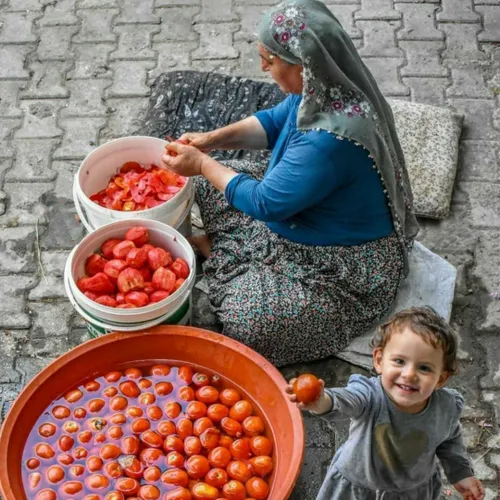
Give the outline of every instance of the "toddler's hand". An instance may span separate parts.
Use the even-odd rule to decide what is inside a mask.
[[[328,396],[324,391],[325,382],[321,379],[319,381],[321,385],[321,392],[319,397],[314,402],[307,404],[302,403],[297,401],[297,398],[293,391],[293,384],[296,379],[291,379],[288,383],[288,385],[285,390],[288,395],[290,401],[297,404],[300,409],[305,411],[309,411],[320,414],[324,413],[328,411],[332,408],[332,401],[329,395]]]
[[[485,495],[484,489],[480,481],[474,477],[468,477],[454,484],[455,489],[460,493],[465,500],[483,500]]]

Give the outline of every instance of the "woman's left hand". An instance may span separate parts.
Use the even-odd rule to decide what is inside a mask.
[[[208,158],[206,154],[202,152],[193,146],[185,145],[175,142],[171,142],[166,146],[166,151],[174,154],[164,154],[161,159],[164,167],[180,175],[187,177],[197,176],[202,174],[202,163]]]

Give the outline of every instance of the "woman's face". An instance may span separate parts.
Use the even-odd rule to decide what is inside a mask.
[[[263,45],[259,43],[258,48],[259,55],[261,59],[261,69],[265,72],[269,72],[274,80],[279,86],[282,92],[285,93],[302,94],[303,83],[302,74],[302,66],[298,64],[290,64],[284,61],[275,55],[266,50]]]

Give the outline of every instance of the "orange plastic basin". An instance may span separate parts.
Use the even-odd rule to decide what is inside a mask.
[[[286,500],[291,493],[300,470],[304,448],[304,434],[302,418],[296,406],[289,402],[284,392],[286,382],[277,369],[256,352],[236,341],[209,331],[191,327],[173,325],[156,327],[145,332],[109,334],[86,342],[60,357],[32,379],[12,405],[0,432],[0,488],[5,500],[19,500],[26,499],[22,482],[21,461],[25,443],[32,428],[46,407],[65,392],[89,377],[104,373],[126,363],[141,361],[163,361],[192,363],[224,376],[249,395],[265,416],[270,427],[274,448],[275,469],[271,478],[271,488],[269,500]]]

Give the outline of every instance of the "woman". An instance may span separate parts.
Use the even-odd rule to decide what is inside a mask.
[[[208,257],[203,267],[209,284],[211,305],[223,324],[223,333],[256,349],[277,366],[329,356],[340,350],[387,312],[407,271],[407,255],[418,227],[412,212],[412,197],[391,110],[340,24],[323,3],[315,0],[291,0],[274,7],[263,19],[260,29],[259,51],[263,71],[268,71],[288,97],[276,107],[212,132],[184,134],[181,138],[189,144],[169,143],[163,162],[167,168],[186,176],[198,176],[197,199],[208,238],[199,245]],[[215,149],[273,149],[269,167],[242,162],[223,165],[203,153]]]

